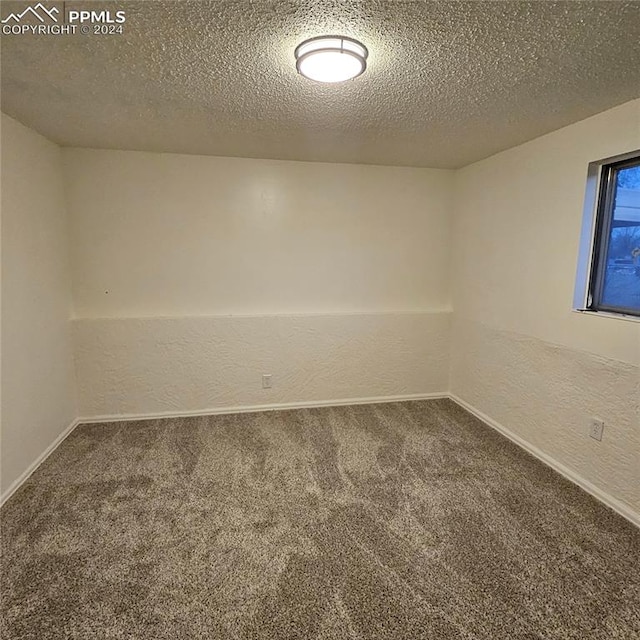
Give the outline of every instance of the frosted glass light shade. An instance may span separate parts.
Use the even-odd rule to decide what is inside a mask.
[[[362,74],[366,68],[366,60],[368,56],[368,50],[363,44],[350,38],[339,36],[322,36],[304,41],[295,49],[296,67],[299,73],[312,80],[325,83],[333,83],[342,82],[356,77]]]

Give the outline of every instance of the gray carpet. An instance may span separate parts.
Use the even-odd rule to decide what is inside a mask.
[[[2,639],[306,639],[577,639],[640,639],[640,531],[447,400],[79,426],[2,509]]]

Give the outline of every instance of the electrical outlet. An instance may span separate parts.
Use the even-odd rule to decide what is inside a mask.
[[[590,437],[598,441],[602,441],[604,426],[604,421],[596,418],[592,418],[590,424],[590,429],[589,433]]]
[[[271,374],[263,374],[262,377],[262,388],[264,389],[268,389],[272,388],[272,378]]]

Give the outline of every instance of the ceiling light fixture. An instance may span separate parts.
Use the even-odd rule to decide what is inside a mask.
[[[354,39],[342,36],[321,36],[303,41],[295,50],[296,68],[300,74],[312,80],[325,83],[337,83],[352,79],[362,74],[366,68],[366,60],[368,56],[368,50],[363,44]]]

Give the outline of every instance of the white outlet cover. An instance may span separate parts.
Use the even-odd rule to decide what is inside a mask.
[[[598,441],[602,441],[604,426],[604,421],[595,418],[591,420],[590,427],[590,434],[589,432],[590,437]]]

